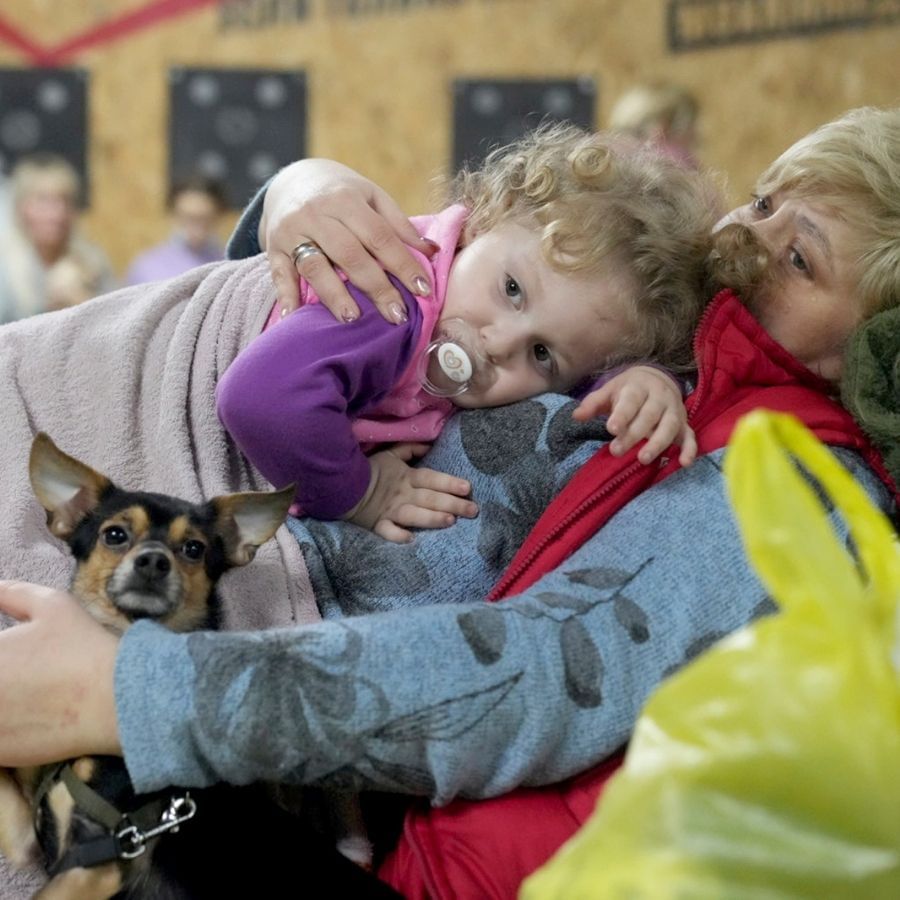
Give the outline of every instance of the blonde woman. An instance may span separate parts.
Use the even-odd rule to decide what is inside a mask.
[[[47,277],[56,264],[68,260],[81,269],[92,273],[91,288],[95,294],[109,291],[114,285],[113,273],[104,252],[79,234],[77,228],[80,181],[75,169],[63,158],[50,154],[38,154],[23,159],[14,167],[11,178],[12,208],[0,246],[0,324],[49,310]]]

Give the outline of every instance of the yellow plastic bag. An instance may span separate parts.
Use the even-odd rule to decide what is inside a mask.
[[[760,412],[747,416],[736,430],[725,464],[728,487],[751,562],[782,611],[732,635],[662,685],[649,701],[639,721],[624,766],[608,788],[594,816],[557,856],[525,883],[521,896],[527,900],[614,898],[625,900],[782,900],[786,898],[877,900],[900,899],[900,645],[898,641],[900,554],[892,527],[828,450],[792,417]],[[797,467],[795,459],[815,478],[847,522],[859,562],[832,530],[821,501]]]

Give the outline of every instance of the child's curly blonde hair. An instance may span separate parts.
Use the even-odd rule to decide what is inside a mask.
[[[468,207],[470,211],[463,242],[511,219],[540,230],[543,253],[548,264],[559,272],[606,275],[633,287],[627,300],[634,335],[606,365],[629,359],[654,359],[677,370],[692,368],[691,337],[707,300],[706,261],[718,202],[718,193],[707,178],[623,136],[586,132],[572,125],[552,125],[539,128],[518,141],[491,153],[479,169],[460,173],[454,185],[455,200]]]

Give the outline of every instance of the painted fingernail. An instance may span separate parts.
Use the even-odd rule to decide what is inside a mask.
[[[341,312],[341,318],[343,322],[348,323],[354,322],[358,318],[358,314],[355,311],[345,310]]]
[[[287,308],[282,308],[280,312],[281,319],[282,318],[283,318],[287,315],[288,311]]]
[[[421,276],[416,276],[413,280],[413,285],[415,293],[419,296],[426,297],[431,294],[431,287],[425,278]]]
[[[433,252],[436,252],[440,250],[440,245],[433,240],[427,237],[420,237],[420,243]]]
[[[397,324],[405,323],[408,319],[407,313],[404,307],[397,303],[393,303],[389,308],[389,311],[394,322]]]

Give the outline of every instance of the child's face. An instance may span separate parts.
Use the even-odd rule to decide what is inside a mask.
[[[452,400],[458,407],[475,408],[502,405],[550,391],[566,392],[604,366],[606,359],[618,350],[629,329],[626,300],[628,282],[625,274],[596,275],[564,274],[551,268],[542,255],[538,232],[515,222],[505,222],[477,236],[457,254],[450,271],[441,321],[460,318],[471,327],[481,345],[475,348],[487,362],[488,378]]]
[[[855,237],[853,229],[828,208],[785,192],[780,192],[769,197],[761,197],[735,210],[718,223],[716,230],[732,222],[751,227],[768,252],[770,261],[759,296],[751,305],[754,314],[770,335],[789,350],[803,363],[826,379],[835,380],[840,376],[846,340],[864,317],[864,308],[856,290]]]

